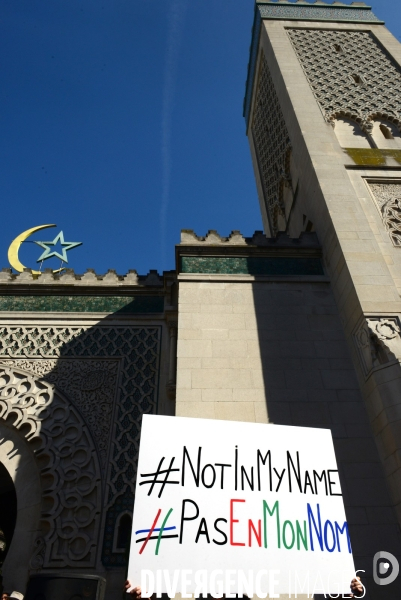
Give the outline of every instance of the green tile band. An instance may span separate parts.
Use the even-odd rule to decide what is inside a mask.
[[[282,276],[324,275],[323,267],[319,258],[266,257],[184,257],[181,258],[181,273],[188,273],[211,274],[240,274],[273,276],[277,275]]]
[[[45,296],[10,296],[0,296],[0,311],[20,311],[43,312],[80,312],[84,313],[91,312],[119,313],[128,314],[151,313],[159,313],[164,311],[164,298],[161,296],[63,296],[57,295],[53,296],[49,295]]]

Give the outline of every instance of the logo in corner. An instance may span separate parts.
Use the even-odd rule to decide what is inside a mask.
[[[375,554],[373,561],[373,574],[374,582],[379,585],[388,585],[395,581],[399,573],[399,563],[395,556],[388,552],[380,551]]]

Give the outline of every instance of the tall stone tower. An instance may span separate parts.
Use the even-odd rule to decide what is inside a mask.
[[[298,237],[302,231],[315,231],[322,246],[325,270],[330,277],[332,287],[367,409],[394,506],[401,521],[401,329],[401,46],[365,3],[335,4],[278,1],[266,2],[258,1],[256,5],[244,110],[265,229],[269,237],[285,230],[291,237]]]

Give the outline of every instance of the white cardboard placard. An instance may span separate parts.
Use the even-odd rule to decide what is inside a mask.
[[[214,594],[247,592],[252,581],[251,592],[259,596],[289,593],[349,593],[349,586],[355,572],[334,450],[331,430],[201,419],[144,415],[142,425],[128,577],[134,586],[143,584],[151,592],[153,576],[157,591],[189,593],[208,592]]]

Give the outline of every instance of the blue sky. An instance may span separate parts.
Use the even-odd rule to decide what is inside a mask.
[[[195,229],[199,236],[214,228],[224,235],[237,228],[247,236],[262,226],[242,112],[242,106],[253,15],[253,0],[167,0],[158,3],[148,0],[2,0],[0,7],[0,155],[1,159],[0,194],[3,218],[0,247],[2,266],[7,266],[7,249],[13,238],[26,229],[46,223],[55,223],[59,227],[35,234],[32,239],[51,241],[61,229],[67,241],[82,241],[84,245],[69,252],[69,265],[79,274],[92,267],[100,274],[111,268],[122,274],[133,268],[143,275],[153,268],[159,271],[174,269],[174,247],[183,228]],[[371,3],[376,14],[385,21],[398,40],[401,35],[400,0],[381,0]],[[42,250],[34,244],[23,244],[19,255],[23,263],[33,268]],[[45,266],[58,268],[61,262],[52,258]]]

